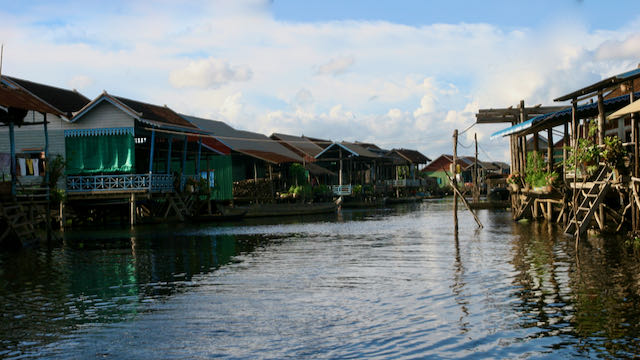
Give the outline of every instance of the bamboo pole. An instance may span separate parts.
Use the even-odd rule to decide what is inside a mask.
[[[478,177],[478,152],[477,133],[474,133],[475,151],[474,165],[473,180],[474,191],[473,195],[473,199],[474,203],[475,203],[479,202],[479,198]]]
[[[458,195],[461,199],[466,208],[471,212],[476,222],[480,228],[483,228],[483,226],[479,219],[466,200],[456,187],[453,188],[454,192],[454,198]],[[444,172],[450,181],[450,182],[454,182],[455,180],[455,173],[453,174],[454,176],[453,180],[445,170]],[[454,213],[455,224],[456,226],[456,232],[455,232],[457,235],[457,213]],[[454,209],[458,210],[457,209],[457,202],[458,201],[454,202]]]
[[[572,112],[571,117],[573,130],[574,128],[572,139],[573,137],[574,163],[574,186],[573,191],[572,202],[574,221],[576,221],[576,233],[575,248],[577,253],[580,237],[579,225],[577,222],[577,216],[576,218],[578,204],[577,203],[578,192],[577,187],[577,179],[578,157],[574,155],[577,154],[578,145],[577,122],[578,124],[577,113],[577,99],[574,98],[572,101]]]
[[[451,181],[454,191],[454,202],[453,207],[454,225],[454,229],[457,234],[458,229],[457,204],[458,200],[457,181],[457,156],[458,134],[458,129],[455,129],[453,136],[453,180]]]

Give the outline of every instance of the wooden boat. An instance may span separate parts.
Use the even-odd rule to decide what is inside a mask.
[[[282,216],[305,215],[328,213],[335,212],[337,208],[337,204],[330,202],[332,203],[315,203],[307,204],[303,203],[297,204],[259,204],[244,208],[243,209],[247,210],[246,217],[261,217]]]
[[[245,217],[247,213],[247,209],[235,208],[226,208],[216,213],[208,214],[207,213],[195,215],[190,217],[190,220],[194,222],[215,222],[232,221],[236,221],[240,220]]]

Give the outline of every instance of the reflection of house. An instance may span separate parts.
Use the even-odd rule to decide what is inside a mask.
[[[25,126],[15,127],[15,148],[19,166],[17,174],[21,183],[38,183],[42,182],[41,173],[42,168],[41,153],[45,153],[45,146],[51,159],[57,155],[65,156],[65,145],[64,130],[68,125],[73,113],[79,110],[90,101],[86,97],[74,90],[68,90],[11,77],[2,76],[2,84],[10,88],[23,90],[28,94],[34,96],[55,110],[57,114],[48,113],[46,119],[46,137],[43,128],[44,115],[36,111],[29,111],[24,119],[24,123],[40,123],[39,130],[32,126]],[[9,153],[9,142],[0,140],[0,153]],[[8,176],[10,171],[7,164],[0,164],[0,172]],[[7,138],[4,134],[9,130],[3,126],[0,130],[0,137]]]

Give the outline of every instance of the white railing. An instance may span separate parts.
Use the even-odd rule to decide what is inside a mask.
[[[339,196],[344,196],[351,195],[352,193],[352,185],[333,185],[332,188],[333,194]]]

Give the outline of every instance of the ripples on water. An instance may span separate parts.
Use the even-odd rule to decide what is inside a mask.
[[[291,218],[223,226],[138,227],[134,231],[68,232],[63,245],[0,255],[0,299],[3,309],[0,327],[0,357],[89,358],[324,358],[575,357],[631,357],[639,353],[640,322],[638,260],[615,240],[595,238],[580,245],[577,258],[573,241],[562,236],[560,228],[544,223],[513,223],[508,212],[481,210],[478,215],[486,227],[478,231],[470,215],[461,213],[460,235],[452,233],[451,202],[443,201],[383,210],[345,211],[337,215],[301,219]]]

